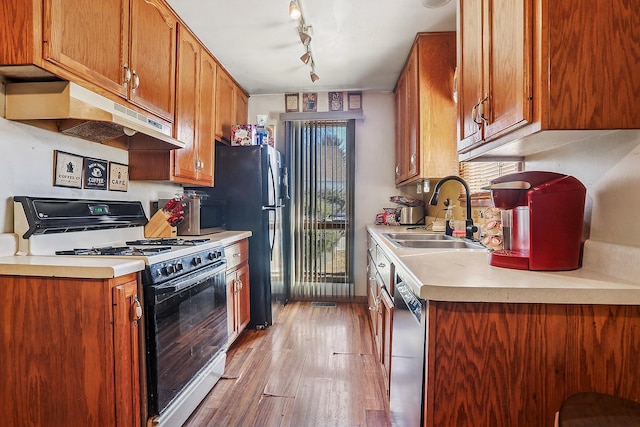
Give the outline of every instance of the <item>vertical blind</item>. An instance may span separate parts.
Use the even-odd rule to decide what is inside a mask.
[[[293,261],[292,265],[291,300],[315,299],[326,300],[354,298],[353,273],[353,233],[352,229],[354,174],[354,121],[338,121],[321,120],[317,121],[288,121],[288,149],[290,161],[292,196],[291,217],[292,249]]]

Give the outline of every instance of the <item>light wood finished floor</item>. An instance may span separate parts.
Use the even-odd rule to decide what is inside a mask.
[[[217,384],[186,423],[184,427],[223,426],[258,426],[262,427],[283,426],[389,426],[389,410],[380,366],[377,362],[368,320],[367,308],[364,304],[337,303],[335,307],[312,307],[310,302],[296,302],[285,305],[274,325],[265,331],[246,330],[228,351],[225,376]]]

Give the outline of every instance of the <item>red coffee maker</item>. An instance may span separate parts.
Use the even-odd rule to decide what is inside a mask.
[[[583,184],[574,177],[552,172],[526,171],[502,176],[491,181],[490,187],[494,205],[503,210],[503,233],[504,249],[493,251],[490,256],[490,265],[523,270],[573,270],[579,267],[586,189]]]

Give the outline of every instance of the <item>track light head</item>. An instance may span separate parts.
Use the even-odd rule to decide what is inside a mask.
[[[315,83],[318,79],[319,81],[319,76],[316,74],[314,70],[313,69],[310,73],[310,77],[312,82]]]
[[[295,20],[299,19],[302,15],[300,7],[297,0],[291,0],[289,7],[289,15],[292,20]]]
[[[311,55],[309,51],[307,49],[307,52],[303,54],[300,58],[300,59],[304,64],[308,64],[311,58]]]
[[[302,26],[299,30],[299,34],[300,40],[304,46],[308,46],[311,41],[311,36],[306,32],[306,28],[302,28]]]

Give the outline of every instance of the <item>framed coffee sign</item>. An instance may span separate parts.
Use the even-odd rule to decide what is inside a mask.
[[[83,161],[83,157],[73,154],[57,150],[54,150],[54,172],[53,185],[55,186],[77,188],[82,188]]]
[[[126,165],[114,162],[109,162],[109,191],[128,191],[128,165]]]
[[[104,160],[96,159],[88,157],[84,159],[84,189],[106,190],[108,181],[108,162]]]

